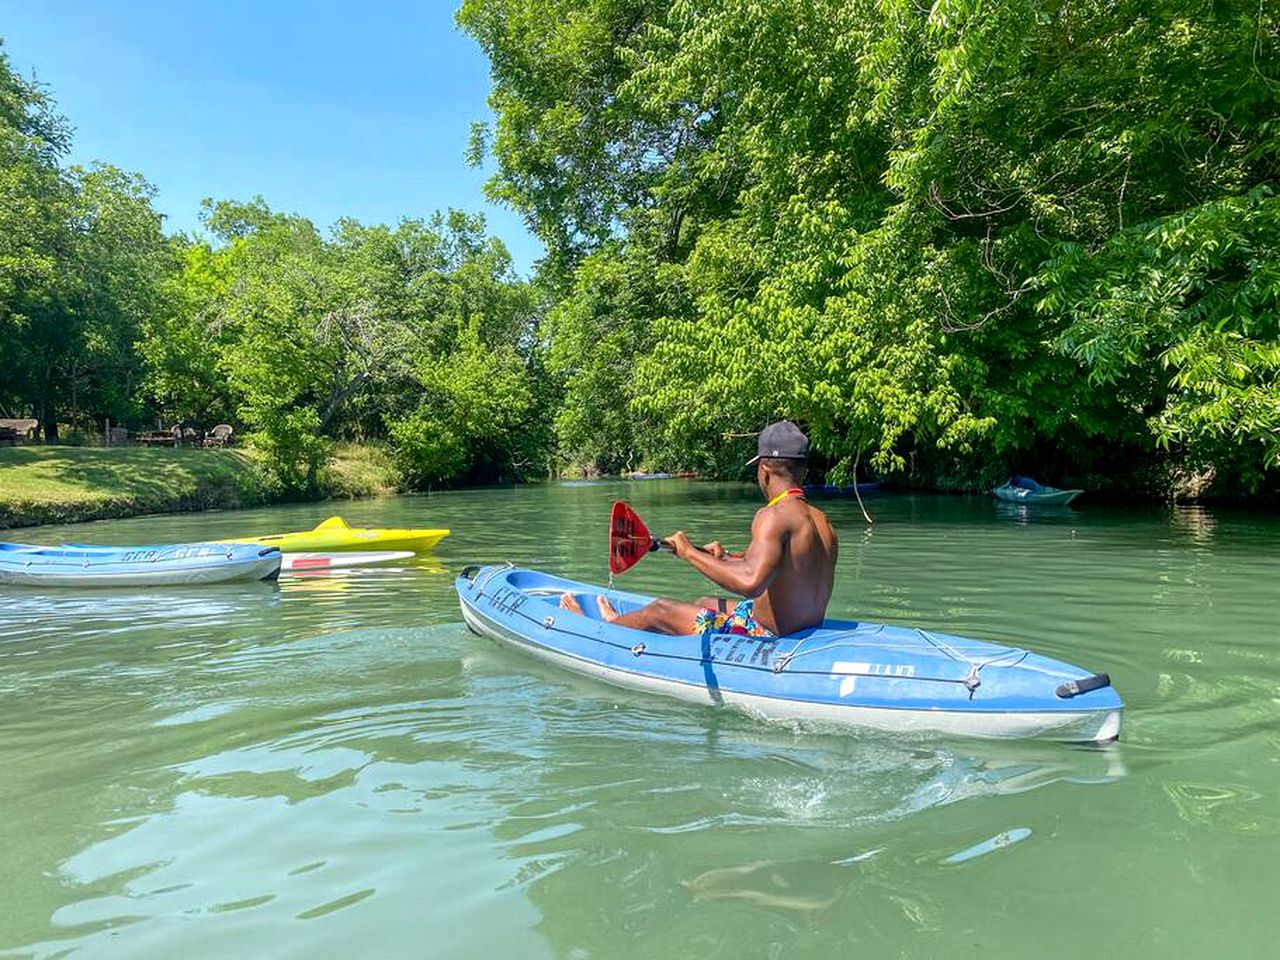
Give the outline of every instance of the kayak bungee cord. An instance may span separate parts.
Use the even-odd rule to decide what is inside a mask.
[[[954,661],[967,664],[970,668],[968,676],[962,680],[946,678],[916,677],[911,679],[934,680],[941,682],[961,683],[969,690],[971,699],[981,682],[979,674],[982,668],[996,664],[1013,667],[1019,664],[1029,656],[1029,651],[1017,648],[1012,648],[998,656],[978,661],[961,654],[949,645],[937,640],[917,627],[916,632],[934,647]],[[808,638],[803,638],[792,650],[780,656],[773,667],[774,673],[782,673],[795,659],[844,646],[858,646],[847,640],[838,640],[802,652],[800,648]],[[817,671],[792,671],[794,673],[811,674]],[[879,625],[878,629],[883,629],[883,625]]]

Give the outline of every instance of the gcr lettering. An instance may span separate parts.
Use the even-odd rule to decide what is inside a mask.
[[[766,667],[771,665],[777,644],[777,639],[730,635],[718,635],[711,642],[711,659],[725,663],[744,663],[749,665]]]

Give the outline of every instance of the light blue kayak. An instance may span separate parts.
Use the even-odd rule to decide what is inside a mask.
[[[991,491],[997,498],[1004,501],[1016,503],[1055,506],[1064,506],[1069,504],[1085,491],[1078,489],[1064,489],[1043,485],[1028,477],[1013,477],[1009,481]]]
[[[184,585],[244,580],[273,580],[279,575],[282,555],[278,548],[252,544],[188,543],[184,544],[118,547],[65,545],[56,547],[0,543],[0,584],[83,587]]]
[[[779,638],[757,638],[726,634],[672,637],[616,626],[600,618],[595,598],[603,592],[622,614],[646,603],[651,598],[602,588],[510,565],[466,568],[455,583],[465,621],[473,631],[504,642],[562,667],[626,687],[661,693],[687,700],[735,707],[763,717],[867,727],[906,732],[919,731],[987,737],[1043,737],[1073,741],[1109,741],[1119,737],[1124,704],[1107,677],[1015,647],[906,627],[828,619],[822,626]],[[578,615],[558,607],[565,592],[574,593],[586,614]]]

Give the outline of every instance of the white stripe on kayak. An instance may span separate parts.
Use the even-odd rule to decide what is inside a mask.
[[[415,555],[413,551],[363,551],[365,552],[303,553],[283,553],[281,571],[300,572],[342,568],[368,565],[407,559]]]

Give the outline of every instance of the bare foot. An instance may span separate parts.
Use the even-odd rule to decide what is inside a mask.
[[[597,594],[597,604],[602,618],[607,622],[612,622],[620,616],[607,598],[602,594]]]
[[[580,615],[586,615],[575,595],[569,592],[565,592],[562,596],[559,604],[560,608]]]

